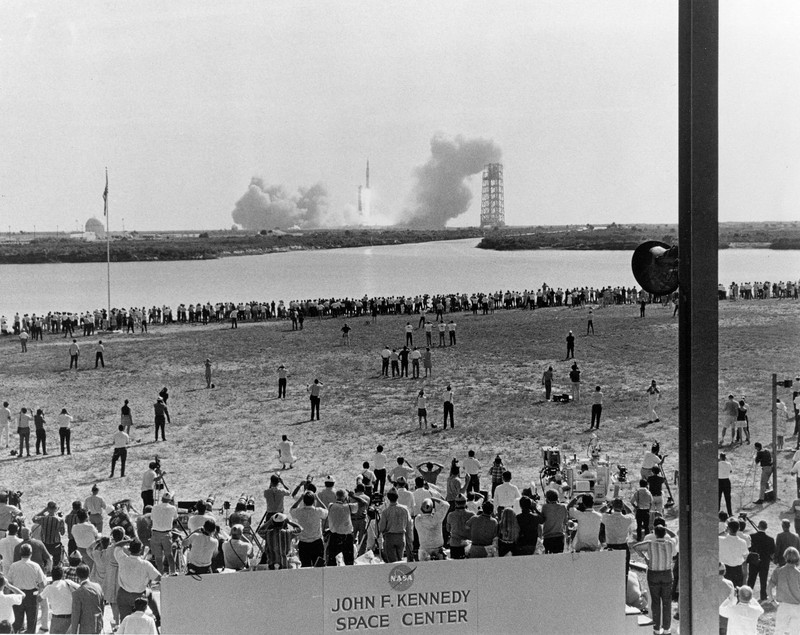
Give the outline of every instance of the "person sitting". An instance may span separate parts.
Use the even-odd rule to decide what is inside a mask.
[[[481,513],[468,519],[466,523],[466,527],[469,532],[471,542],[471,546],[467,555],[468,558],[484,558],[489,556],[493,551],[494,540],[497,534],[498,521],[493,517],[494,511],[494,504],[490,501],[485,501],[481,508]]]
[[[254,553],[254,549],[252,543],[243,535],[244,527],[240,524],[236,524],[231,527],[229,540],[223,542],[222,547],[225,567],[229,569],[240,570],[249,568],[249,559],[253,557]]]
[[[195,532],[202,529],[206,523],[209,520],[216,524],[216,519],[210,511],[208,511],[208,507],[205,501],[198,501],[195,507],[196,514],[189,517],[187,525],[190,533]]]

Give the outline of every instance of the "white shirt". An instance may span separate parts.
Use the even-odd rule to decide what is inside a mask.
[[[58,417],[58,424],[60,428],[70,429],[73,418],[71,415],[61,413]]]
[[[446,390],[443,395],[443,398],[445,403],[450,402],[448,403],[453,403],[453,391],[451,390]]]
[[[387,456],[383,453],[377,453],[373,455],[371,464],[373,469],[385,469],[387,460]]]
[[[2,417],[2,421],[0,421],[1,424],[1,422],[5,422],[6,424],[10,424],[12,419],[11,413],[9,409],[10,408],[3,408],[0,412],[0,417]]]
[[[732,471],[732,466],[730,462],[726,461],[718,461],[718,479],[729,479],[731,475]]]
[[[725,566],[741,566],[749,554],[746,541],[738,535],[734,536],[728,534],[719,537],[719,559]]]
[[[157,580],[160,575],[157,569],[150,563],[137,556],[132,555],[128,553],[121,547],[114,548],[114,556],[117,561],[119,566],[118,579],[120,587],[131,593],[144,593],[150,581]]]
[[[154,619],[149,615],[141,611],[137,611],[124,618],[120,624],[119,629],[116,631],[118,635],[158,635],[158,631],[156,627]]]
[[[481,466],[480,462],[473,457],[468,457],[463,460],[462,464],[466,474],[472,475],[479,474],[481,470]]]
[[[172,530],[174,521],[178,518],[177,508],[171,504],[162,502],[154,505],[151,512],[152,526],[152,530],[163,532]]]
[[[114,448],[123,448],[128,446],[129,440],[129,436],[124,432],[119,430],[113,435],[113,440]]]
[[[72,613],[72,592],[80,586],[71,580],[65,580],[61,579],[53,582],[45,587],[39,595],[48,600],[51,614],[58,615],[68,615]]]
[[[155,480],[157,476],[155,470],[149,469],[144,472],[142,480],[141,491],[148,491],[153,489]]]
[[[13,610],[13,606],[20,605],[25,596],[21,594],[0,594],[0,620],[5,620],[13,624],[15,617]]]
[[[521,495],[519,489],[511,483],[504,482],[495,488],[494,501],[495,507],[510,507],[514,509],[515,513],[520,513],[519,502]]]
[[[729,597],[724,600],[719,609],[719,614],[724,617],[728,618],[727,635],[756,635],[758,619],[765,611],[754,597],[747,604],[738,602],[737,597]]]
[[[23,591],[36,589],[40,586],[44,586],[46,579],[41,568],[37,563],[33,562],[27,557],[13,563],[10,568],[8,578],[12,585]]]
[[[72,536],[77,546],[86,549],[101,536],[100,535],[94,525],[87,521],[83,523],[76,523],[72,529]]]
[[[207,512],[203,515],[196,514],[189,517],[187,525],[188,529],[190,533],[198,530],[202,528],[207,520],[211,520],[216,523],[215,517],[211,514]]]
[[[2,556],[2,572],[7,575],[11,565],[14,560],[14,550],[17,545],[23,542],[23,540],[17,536],[12,536],[8,535],[0,540],[0,556]]]

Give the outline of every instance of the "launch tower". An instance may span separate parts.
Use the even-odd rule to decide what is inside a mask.
[[[489,163],[484,168],[482,178],[482,191],[480,227],[496,227],[505,225],[504,208],[503,165],[499,163]]]

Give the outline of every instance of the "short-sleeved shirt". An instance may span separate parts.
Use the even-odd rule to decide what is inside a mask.
[[[69,615],[72,611],[72,592],[77,589],[79,585],[70,580],[61,580],[54,581],[43,589],[39,595],[48,600],[50,610],[53,615]]]
[[[4,620],[13,623],[15,618],[13,607],[20,605],[25,596],[21,594],[0,594],[0,620]]]
[[[328,510],[323,507],[301,505],[300,507],[291,510],[291,515],[303,529],[297,538],[302,542],[313,542],[322,538],[322,523],[328,516]]]
[[[8,578],[12,585],[24,591],[33,590],[46,583],[46,579],[42,568],[36,563],[27,558],[24,558],[13,563],[9,569]]]
[[[332,533],[347,535],[353,533],[353,527],[351,517],[353,513],[357,512],[358,508],[358,504],[354,503],[347,503],[333,502],[328,509],[328,524],[329,528]]]

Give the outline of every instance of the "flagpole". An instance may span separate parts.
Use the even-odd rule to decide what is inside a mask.
[[[108,172],[106,166],[106,182],[103,196],[104,200],[104,213],[106,220],[106,232],[107,254],[107,315],[109,330],[111,329],[111,290],[110,267],[110,239],[109,226],[108,203]]]

